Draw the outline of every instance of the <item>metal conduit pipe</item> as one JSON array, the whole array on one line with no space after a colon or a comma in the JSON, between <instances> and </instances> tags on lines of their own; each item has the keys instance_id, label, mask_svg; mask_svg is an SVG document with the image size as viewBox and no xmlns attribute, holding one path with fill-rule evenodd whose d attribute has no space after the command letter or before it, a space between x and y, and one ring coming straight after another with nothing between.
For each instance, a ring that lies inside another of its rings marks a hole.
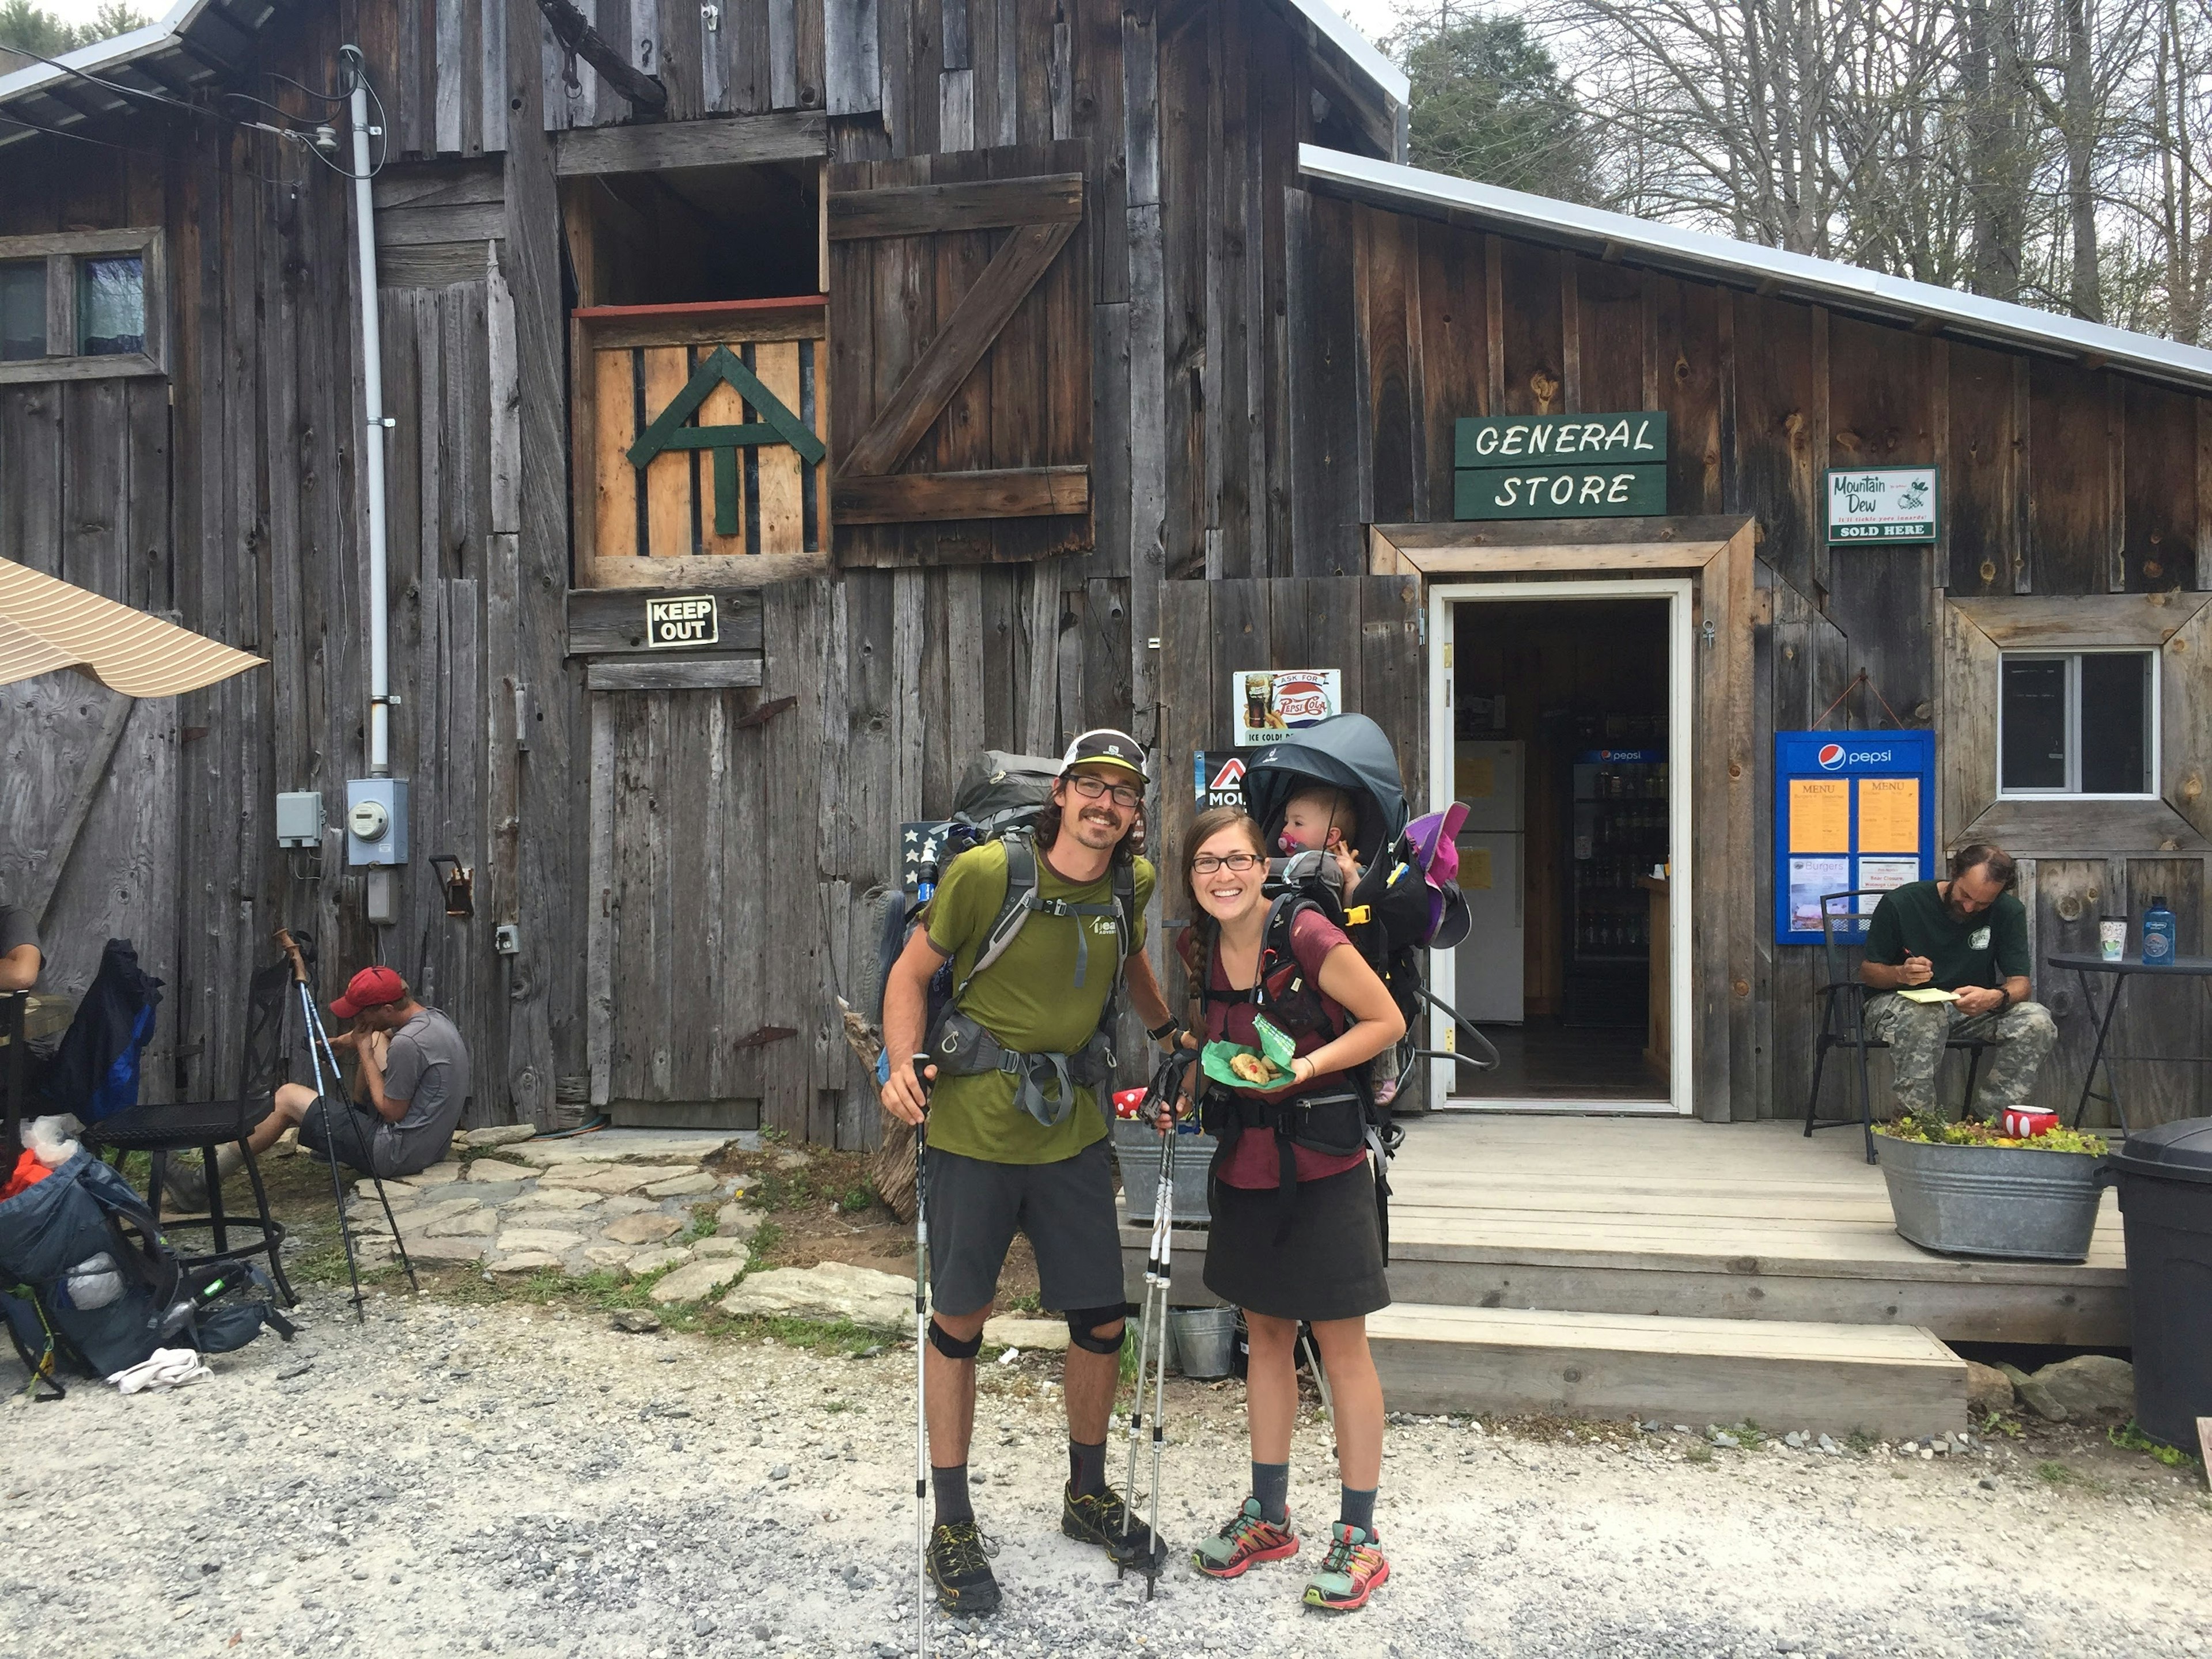
<instances>
[{"instance_id":1,"label":"metal conduit pipe","mask_svg":"<svg viewBox=\"0 0 2212 1659\"><path fill-rule=\"evenodd\" d=\"M339 52L349 84L365 410L364 476L368 499L369 672L368 771L373 777L389 775L389 684L386 507L385 474L385 441L389 423L383 409L376 252L371 174L368 79L364 56L357 46L347 44Z\"/></svg>"}]
</instances>

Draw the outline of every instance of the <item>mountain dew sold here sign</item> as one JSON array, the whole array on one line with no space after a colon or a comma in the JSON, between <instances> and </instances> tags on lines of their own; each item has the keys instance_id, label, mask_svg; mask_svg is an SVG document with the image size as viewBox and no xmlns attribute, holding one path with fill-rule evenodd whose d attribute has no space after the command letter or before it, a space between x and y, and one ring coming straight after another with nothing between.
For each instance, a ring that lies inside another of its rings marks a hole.
<instances>
[{"instance_id":1,"label":"mountain dew sold here sign","mask_svg":"<svg viewBox=\"0 0 2212 1659\"><path fill-rule=\"evenodd\" d=\"M1938 468L1931 466L1827 471L1826 476L1827 507L1827 541L1832 544L1859 541L1898 542L1932 541L1936 538L1940 501Z\"/></svg>"},{"instance_id":2,"label":"mountain dew sold here sign","mask_svg":"<svg viewBox=\"0 0 2212 1659\"><path fill-rule=\"evenodd\" d=\"M1666 508L1667 415L1660 410L1626 413L1464 418L1455 423L1455 517L1462 520L1660 515Z\"/></svg>"}]
</instances>

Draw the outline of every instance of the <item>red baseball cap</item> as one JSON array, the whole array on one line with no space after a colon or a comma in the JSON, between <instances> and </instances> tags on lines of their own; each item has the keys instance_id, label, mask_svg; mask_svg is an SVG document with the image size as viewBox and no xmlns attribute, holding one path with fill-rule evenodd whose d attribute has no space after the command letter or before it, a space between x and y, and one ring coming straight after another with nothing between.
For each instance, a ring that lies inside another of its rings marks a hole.
<instances>
[{"instance_id":1,"label":"red baseball cap","mask_svg":"<svg viewBox=\"0 0 2212 1659\"><path fill-rule=\"evenodd\" d=\"M361 970L352 977L343 995L331 1005L331 1013L341 1018L352 1018L364 1008L386 1005L397 1001L407 993L402 976L388 967L374 966Z\"/></svg>"}]
</instances>

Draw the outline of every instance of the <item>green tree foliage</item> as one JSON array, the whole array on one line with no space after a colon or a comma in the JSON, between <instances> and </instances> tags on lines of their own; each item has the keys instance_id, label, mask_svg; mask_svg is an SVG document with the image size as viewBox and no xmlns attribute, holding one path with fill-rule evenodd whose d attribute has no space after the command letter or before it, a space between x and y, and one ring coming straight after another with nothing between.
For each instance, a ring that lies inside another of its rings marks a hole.
<instances>
[{"instance_id":1,"label":"green tree foliage","mask_svg":"<svg viewBox=\"0 0 2212 1659\"><path fill-rule=\"evenodd\" d=\"M28 0L5 0L0 6L0 46L36 57L49 58L144 27L150 21L145 15L119 0L105 0L90 24L72 25Z\"/></svg>"},{"instance_id":2,"label":"green tree foliage","mask_svg":"<svg viewBox=\"0 0 2212 1659\"><path fill-rule=\"evenodd\" d=\"M1488 15L1440 1L1431 7L1410 3L1399 13L1400 26L1389 46L1411 79L1410 160L1417 167L1561 199L1587 203L1597 198L1589 137L1571 88L1560 74L1550 51L1519 18Z\"/></svg>"}]
</instances>

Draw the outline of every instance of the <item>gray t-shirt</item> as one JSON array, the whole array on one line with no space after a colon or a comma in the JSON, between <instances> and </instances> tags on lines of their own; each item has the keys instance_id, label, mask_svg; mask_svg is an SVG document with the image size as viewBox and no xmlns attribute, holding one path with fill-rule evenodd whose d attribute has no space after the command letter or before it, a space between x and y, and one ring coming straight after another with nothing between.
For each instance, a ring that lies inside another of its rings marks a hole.
<instances>
[{"instance_id":1,"label":"gray t-shirt","mask_svg":"<svg viewBox=\"0 0 2212 1659\"><path fill-rule=\"evenodd\" d=\"M33 917L28 910L20 906L0 904L0 957L3 957L25 945L39 946L40 943Z\"/></svg>"},{"instance_id":2,"label":"gray t-shirt","mask_svg":"<svg viewBox=\"0 0 2212 1659\"><path fill-rule=\"evenodd\" d=\"M453 1023L438 1009L425 1007L390 1036L383 1083L385 1096L409 1103L401 1120L384 1127L380 1137L392 1146L394 1168L404 1165L410 1171L427 1168L445 1156L471 1085L471 1060L465 1046Z\"/></svg>"}]
</instances>

